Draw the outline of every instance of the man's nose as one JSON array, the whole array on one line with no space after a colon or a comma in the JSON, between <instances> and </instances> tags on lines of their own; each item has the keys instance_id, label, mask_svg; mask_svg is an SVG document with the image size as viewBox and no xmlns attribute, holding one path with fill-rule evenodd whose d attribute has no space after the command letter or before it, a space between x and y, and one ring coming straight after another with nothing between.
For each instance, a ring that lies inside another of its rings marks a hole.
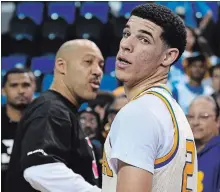
<instances>
[{"instance_id":1,"label":"man's nose","mask_svg":"<svg viewBox=\"0 0 220 192\"><path fill-rule=\"evenodd\" d=\"M198 117L194 117L191 121L192 126L196 126L199 125L199 121Z\"/></svg>"},{"instance_id":2,"label":"man's nose","mask_svg":"<svg viewBox=\"0 0 220 192\"><path fill-rule=\"evenodd\" d=\"M133 45L134 41L133 43L133 37L130 36L126 38L121 40L120 44L120 48L125 52L129 52L129 53L133 52L134 46Z\"/></svg>"},{"instance_id":3,"label":"man's nose","mask_svg":"<svg viewBox=\"0 0 220 192\"><path fill-rule=\"evenodd\" d=\"M101 67L100 68L99 64L96 64L93 68L93 72L92 70L93 75L97 76L98 77L102 76L103 75L103 71Z\"/></svg>"},{"instance_id":4,"label":"man's nose","mask_svg":"<svg viewBox=\"0 0 220 192\"><path fill-rule=\"evenodd\" d=\"M24 94L25 92L25 88L24 88L21 86L19 86L18 89L19 94Z\"/></svg>"}]
</instances>

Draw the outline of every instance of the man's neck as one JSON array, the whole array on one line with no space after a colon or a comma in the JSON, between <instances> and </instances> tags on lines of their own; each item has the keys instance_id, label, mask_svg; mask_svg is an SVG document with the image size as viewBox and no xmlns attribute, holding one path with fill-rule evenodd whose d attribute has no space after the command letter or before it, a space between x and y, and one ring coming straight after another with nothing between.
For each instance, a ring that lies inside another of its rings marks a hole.
<instances>
[{"instance_id":1,"label":"man's neck","mask_svg":"<svg viewBox=\"0 0 220 192\"><path fill-rule=\"evenodd\" d=\"M203 143L199 141L195 141L196 145L197 153L201 152L205 147L206 143Z\"/></svg>"},{"instance_id":2,"label":"man's neck","mask_svg":"<svg viewBox=\"0 0 220 192\"><path fill-rule=\"evenodd\" d=\"M76 98L71 92L68 88L63 82L64 81L59 81L59 83L55 81L54 81L51 87L50 88L50 89L55 91L59 93L64 97L69 100L72 104L78 108L80 106L79 102Z\"/></svg>"},{"instance_id":3,"label":"man's neck","mask_svg":"<svg viewBox=\"0 0 220 192\"><path fill-rule=\"evenodd\" d=\"M156 85L161 84L166 84L167 80L167 76L163 76L159 78L157 78L151 77L144 80L138 83L132 87L131 88L127 86L126 87L126 83L124 86L125 90L125 92L129 101L131 100L143 91L148 89Z\"/></svg>"},{"instance_id":4,"label":"man's neck","mask_svg":"<svg viewBox=\"0 0 220 192\"><path fill-rule=\"evenodd\" d=\"M198 153L204 149L205 147L209 142L209 141L213 140L211 139L214 138L214 137L219 135L219 133L217 130L214 134L214 131L213 134L206 138L198 140L195 140L196 147L197 149L197 153Z\"/></svg>"},{"instance_id":5,"label":"man's neck","mask_svg":"<svg viewBox=\"0 0 220 192\"><path fill-rule=\"evenodd\" d=\"M6 104L6 113L8 117L11 121L15 121L16 122L20 121L22 114L23 111L21 110L19 110L15 108L8 104Z\"/></svg>"},{"instance_id":6,"label":"man's neck","mask_svg":"<svg viewBox=\"0 0 220 192\"><path fill-rule=\"evenodd\" d=\"M201 86L201 81L196 81L192 79L190 79L189 84L192 86L197 87Z\"/></svg>"}]
</instances>

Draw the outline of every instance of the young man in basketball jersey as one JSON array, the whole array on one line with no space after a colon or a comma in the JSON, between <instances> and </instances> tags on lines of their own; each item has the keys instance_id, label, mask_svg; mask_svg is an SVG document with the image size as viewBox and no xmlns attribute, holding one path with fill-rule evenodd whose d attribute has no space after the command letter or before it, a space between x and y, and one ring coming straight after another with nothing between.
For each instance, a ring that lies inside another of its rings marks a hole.
<instances>
[{"instance_id":1,"label":"young man in basketball jersey","mask_svg":"<svg viewBox=\"0 0 220 192\"><path fill-rule=\"evenodd\" d=\"M126 25L123 32L123 37L121 41L116 63L116 75L118 79L124 83L125 90L129 103L119 112L114 120L109 134L106 140L105 145L103 161L103 181L102 192L176 192L197 191L197 161L195 144L192 132L185 116L181 109L165 86L170 67L181 55L184 50L186 42L186 36L185 27L181 19L167 8L153 3L137 6L132 12L131 16Z\"/></svg>"}]
</instances>

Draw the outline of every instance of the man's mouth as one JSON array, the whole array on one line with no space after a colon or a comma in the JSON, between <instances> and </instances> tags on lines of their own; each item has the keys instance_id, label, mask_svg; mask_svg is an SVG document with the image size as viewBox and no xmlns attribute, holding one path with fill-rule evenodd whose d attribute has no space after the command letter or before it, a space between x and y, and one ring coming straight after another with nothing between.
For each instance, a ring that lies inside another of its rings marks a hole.
<instances>
[{"instance_id":1,"label":"man's mouth","mask_svg":"<svg viewBox=\"0 0 220 192\"><path fill-rule=\"evenodd\" d=\"M193 129L192 132L195 133L199 133L203 132L203 129L199 128L197 129Z\"/></svg>"},{"instance_id":2,"label":"man's mouth","mask_svg":"<svg viewBox=\"0 0 220 192\"><path fill-rule=\"evenodd\" d=\"M120 57L120 55L117 59L118 61L124 64L131 64L131 62L130 62L126 59L124 57Z\"/></svg>"},{"instance_id":3,"label":"man's mouth","mask_svg":"<svg viewBox=\"0 0 220 192\"><path fill-rule=\"evenodd\" d=\"M116 65L117 67L123 69L127 67L132 63L128 61L128 60L123 57L118 56L120 57L117 58Z\"/></svg>"},{"instance_id":4,"label":"man's mouth","mask_svg":"<svg viewBox=\"0 0 220 192\"><path fill-rule=\"evenodd\" d=\"M16 100L22 101L26 101L26 98L21 96L20 96L16 98L18 99Z\"/></svg>"},{"instance_id":5,"label":"man's mouth","mask_svg":"<svg viewBox=\"0 0 220 192\"><path fill-rule=\"evenodd\" d=\"M90 83L92 88L95 89L99 89L100 86L100 82L98 81L91 81Z\"/></svg>"}]
</instances>

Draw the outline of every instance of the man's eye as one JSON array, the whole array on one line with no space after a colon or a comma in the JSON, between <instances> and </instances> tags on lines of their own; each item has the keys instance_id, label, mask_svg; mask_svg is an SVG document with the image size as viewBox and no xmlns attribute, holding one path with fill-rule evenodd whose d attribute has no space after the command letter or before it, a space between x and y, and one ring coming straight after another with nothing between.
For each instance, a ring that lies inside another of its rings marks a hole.
<instances>
[{"instance_id":1,"label":"man's eye","mask_svg":"<svg viewBox=\"0 0 220 192\"><path fill-rule=\"evenodd\" d=\"M145 44L149 44L149 42L147 38L140 38L141 42Z\"/></svg>"},{"instance_id":2,"label":"man's eye","mask_svg":"<svg viewBox=\"0 0 220 192\"><path fill-rule=\"evenodd\" d=\"M25 83L24 82L23 87L30 87L32 85L28 83Z\"/></svg>"},{"instance_id":3,"label":"man's eye","mask_svg":"<svg viewBox=\"0 0 220 192\"><path fill-rule=\"evenodd\" d=\"M86 60L85 62L89 64L93 63L92 62L92 60Z\"/></svg>"},{"instance_id":4,"label":"man's eye","mask_svg":"<svg viewBox=\"0 0 220 192\"><path fill-rule=\"evenodd\" d=\"M125 31L124 33L123 31L123 37L127 38L130 34L129 33Z\"/></svg>"}]
</instances>

